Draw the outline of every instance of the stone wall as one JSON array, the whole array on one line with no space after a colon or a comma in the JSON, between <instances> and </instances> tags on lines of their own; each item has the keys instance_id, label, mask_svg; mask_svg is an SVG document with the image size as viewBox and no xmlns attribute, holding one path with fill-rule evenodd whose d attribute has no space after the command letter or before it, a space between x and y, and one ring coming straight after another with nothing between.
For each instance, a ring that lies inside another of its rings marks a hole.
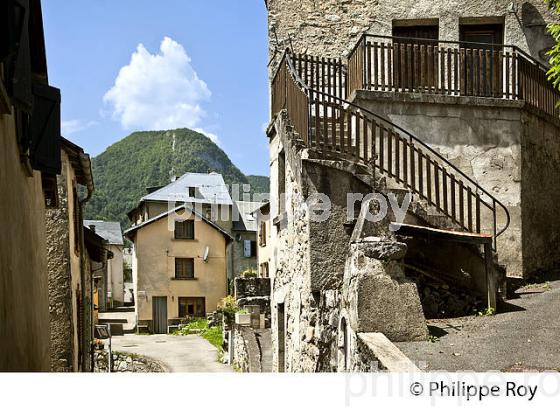
<instances>
[{"instance_id":1,"label":"stone wall","mask_svg":"<svg viewBox=\"0 0 560 410\"><path fill-rule=\"evenodd\" d=\"M525 271L529 273L557 266L560 262L560 215L557 210L560 202L560 127L530 112L525 112L522 121L523 137L521 147L521 173L522 233L522 247L525 263Z\"/></svg>"},{"instance_id":2,"label":"stone wall","mask_svg":"<svg viewBox=\"0 0 560 410\"><path fill-rule=\"evenodd\" d=\"M261 361L261 353L256 335L255 330L249 327L234 325L232 329L233 349L233 367L242 372L262 372Z\"/></svg>"},{"instance_id":3,"label":"stone wall","mask_svg":"<svg viewBox=\"0 0 560 410\"><path fill-rule=\"evenodd\" d=\"M523 102L473 97L454 97L420 94L407 94L361 91L356 94L355 101L360 105L378 114L409 131L429 145L507 206L511 218L510 227L498 239L499 262L506 265L508 276L517 277L530 274L537 269L549 268L560 260L560 252L552 251L545 244L559 243L560 239L556 232L560 229L560 221L550 204L559 199L555 187L560 179L560 168L557 160L559 127L550 121L532 112ZM483 230L492 231L491 213L482 208L481 222ZM505 213L499 212L497 216L498 229L505 224Z\"/></svg>"},{"instance_id":4,"label":"stone wall","mask_svg":"<svg viewBox=\"0 0 560 410\"><path fill-rule=\"evenodd\" d=\"M393 20L399 24L399 20L434 21L439 23L439 38L443 40L459 41L459 24L463 22L480 23L500 22L504 24L505 30L504 43L517 45L536 58L545 59L543 51L552 44L545 32L545 23L556 20L543 1L535 0L524 2L516 14L508 13L507 8L511 0L439 0L421 1L405 0L396 2L392 0L303 0L299 1L287 0L268 0L269 55L277 61L285 49L291 45L296 52L304 52L325 57L343 57L350 51L364 32L380 35L392 35Z\"/></svg>"},{"instance_id":5,"label":"stone wall","mask_svg":"<svg viewBox=\"0 0 560 410\"><path fill-rule=\"evenodd\" d=\"M59 204L57 208L47 209L45 218L47 238L48 280L50 324L50 343L51 369L56 372L73 371L75 350L74 341L72 294L72 283L70 261L69 217L67 183L67 168L63 166L62 173L57 178Z\"/></svg>"},{"instance_id":6,"label":"stone wall","mask_svg":"<svg viewBox=\"0 0 560 410\"><path fill-rule=\"evenodd\" d=\"M112 363L111 372L129 372L152 373L160 373L168 371L163 364L153 359L141 355L118 352L112 352ZM104 350L96 350L94 353L94 372L99 372L104 373L108 372L108 351Z\"/></svg>"}]
</instances>

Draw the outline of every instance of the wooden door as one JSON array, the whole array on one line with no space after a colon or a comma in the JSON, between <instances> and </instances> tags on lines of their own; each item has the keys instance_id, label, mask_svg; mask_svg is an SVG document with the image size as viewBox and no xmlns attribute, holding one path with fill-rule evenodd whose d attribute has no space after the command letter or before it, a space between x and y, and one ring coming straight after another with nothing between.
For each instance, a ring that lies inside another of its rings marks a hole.
<instances>
[{"instance_id":1,"label":"wooden door","mask_svg":"<svg viewBox=\"0 0 560 410\"><path fill-rule=\"evenodd\" d=\"M503 26L500 24L490 24L486 25L460 25L460 40L466 43L462 44L460 54L461 58L460 85L462 95L489 97L501 97L503 88L503 68L502 70L503 59L501 55L503 48Z\"/></svg>"},{"instance_id":2,"label":"wooden door","mask_svg":"<svg viewBox=\"0 0 560 410\"><path fill-rule=\"evenodd\" d=\"M436 86L437 81L438 65L437 57L435 50L438 46L438 25L428 25L426 26L415 26L393 27L393 36L398 38L393 39L393 84L402 91L410 91L408 92L428 90Z\"/></svg>"},{"instance_id":3,"label":"wooden door","mask_svg":"<svg viewBox=\"0 0 560 410\"><path fill-rule=\"evenodd\" d=\"M153 329L153 333L160 334L167 334L167 297L158 297L156 296L152 297Z\"/></svg>"}]
</instances>

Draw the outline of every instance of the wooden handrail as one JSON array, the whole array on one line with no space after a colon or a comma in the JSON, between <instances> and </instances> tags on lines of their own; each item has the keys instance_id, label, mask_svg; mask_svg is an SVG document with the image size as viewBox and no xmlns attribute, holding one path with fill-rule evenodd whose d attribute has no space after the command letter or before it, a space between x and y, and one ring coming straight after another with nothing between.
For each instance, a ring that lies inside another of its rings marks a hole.
<instances>
[{"instance_id":1,"label":"wooden handrail","mask_svg":"<svg viewBox=\"0 0 560 410\"><path fill-rule=\"evenodd\" d=\"M463 42L371 35L363 35L348 57L348 96L358 90L425 93L459 96L489 97L511 100L523 100L527 104L555 120L560 120L560 93L547 79L547 69L518 47L509 45Z\"/></svg>"},{"instance_id":2,"label":"wooden handrail","mask_svg":"<svg viewBox=\"0 0 560 410\"><path fill-rule=\"evenodd\" d=\"M356 161L373 166L376 170L394 179L451 219L457 226L469 232L480 233L484 230L492 232L494 249L498 248L496 238L506 230L510 222L509 212L503 204L441 155L409 132L374 113L336 95L310 87L302 78L310 78L309 64L305 69L305 61L315 64L314 73L330 70L319 66L329 62L309 56L292 55L287 51L282 62L285 68L279 68L272 85L273 92L285 92L284 96L273 96L273 114L286 108L291 122L308 147L327 153L346 157ZM333 90L332 83L326 78L313 84L324 90ZM503 212L505 220L499 231L497 224L498 211ZM281 109L279 101L285 101Z\"/></svg>"}]
</instances>

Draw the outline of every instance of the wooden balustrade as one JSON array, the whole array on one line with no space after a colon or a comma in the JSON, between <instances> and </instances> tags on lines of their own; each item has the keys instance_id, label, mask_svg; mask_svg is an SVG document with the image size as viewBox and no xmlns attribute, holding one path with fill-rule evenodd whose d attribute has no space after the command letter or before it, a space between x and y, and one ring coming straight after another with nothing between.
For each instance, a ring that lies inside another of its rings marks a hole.
<instances>
[{"instance_id":1,"label":"wooden balustrade","mask_svg":"<svg viewBox=\"0 0 560 410\"><path fill-rule=\"evenodd\" d=\"M433 40L411 39L364 35L348 58L348 95L360 89L376 91L429 93L445 95L487 97L515 100L524 100L529 105L558 120L560 112L557 106L560 99L560 94L547 79L545 68L516 47L504 45L491 45Z\"/></svg>"},{"instance_id":2,"label":"wooden balustrade","mask_svg":"<svg viewBox=\"0 0 560 410\"><path fill-rule=\"evenodd\" d=\"M275 75L272 86L272 105L274 114L285 108L294 128L308 147L327 154L340 156L373 166L375 170L392 178L417 195L450 219L459 227L473 233L492 231L496 250L496 237L509 226L509 214L506 207L455 166L423 142L401 128L362 108L337 96L337 92L344 96L343 82L330 81L320 73L337 73L338 63L301 55L293 59L290 54L286 54L285 59ZM533 95L544 92L537 84L532 84L523 77L523 93ZM505 224L499 231L497 225L497 211L505 213ZM497 90L488 85L475 87L474 81L472 90ZM427 87L434 78L428 75L421 87ZM312 80L319 89L311 88L303 79ZM527 67L528 72L533 68Z\"/></svg>"}]
</instances>

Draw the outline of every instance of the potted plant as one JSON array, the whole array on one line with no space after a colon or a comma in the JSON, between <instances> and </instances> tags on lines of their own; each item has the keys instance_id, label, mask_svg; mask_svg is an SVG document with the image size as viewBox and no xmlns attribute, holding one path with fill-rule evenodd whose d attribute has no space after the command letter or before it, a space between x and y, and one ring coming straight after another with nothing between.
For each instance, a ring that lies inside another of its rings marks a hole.
<instances>
[{"instance_id":1,"label":"potted plant","mask_svg":"<svg viewBox=\"0 0 560 410\"><path fill-rule=\"evenodd\" d=\"M235 313L235 322L237 325L244 326L250 326L251 324L251 315L247 310L243 309L244 310L240 310Z\"/></svg>"}]
</instances>

